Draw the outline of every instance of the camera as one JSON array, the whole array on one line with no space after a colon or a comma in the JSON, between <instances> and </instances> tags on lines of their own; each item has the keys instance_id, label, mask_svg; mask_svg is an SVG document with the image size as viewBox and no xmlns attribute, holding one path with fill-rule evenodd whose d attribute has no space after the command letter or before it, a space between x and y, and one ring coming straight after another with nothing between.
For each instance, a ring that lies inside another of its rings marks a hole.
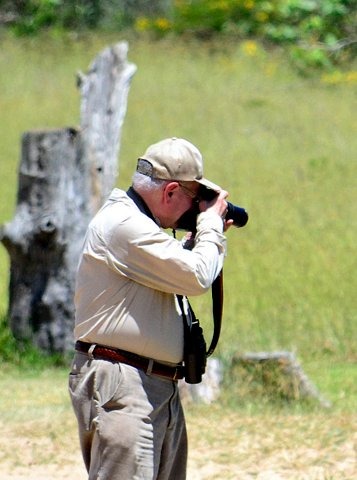
<instances>
[{"instance_id":1,"label":"camera","mask_svg":"<svg viewBox=\"0 0 357 480\"><path fill-rule=\"evenodd\" d=\"M245 226L248 221L248 213L243 207L237 206L227 201L227 212L225 218L227 220L233 220L233 225L238 228ZM185 212L179 219L177 229L189 231L195 232L196 228L196 222L197 216L200 212L198 202L196 202L192 207L192 208ZM210 201L214 199L218 194L218 192L214 190L201 185L197 195L200 200Z\"/></svg>"}]
</instances>

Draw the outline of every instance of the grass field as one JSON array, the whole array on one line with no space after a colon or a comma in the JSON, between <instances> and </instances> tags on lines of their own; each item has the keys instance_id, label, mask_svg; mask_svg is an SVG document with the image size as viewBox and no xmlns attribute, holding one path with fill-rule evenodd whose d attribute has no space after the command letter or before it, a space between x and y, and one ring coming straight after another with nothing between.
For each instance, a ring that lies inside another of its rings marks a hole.
<instances>
[{"instance_id":1,"label":"grass field","mask_svg":"<svg viewBox=\"0 0 357 480\"><path fill-rule=\"evenodd\" d=\"M186 409L190 448L188 480L245 480L249 479L280 480L353 480L356 476L356 418L354 413L331 411L315 408L311 411L301 410L297 406L284 409L271 407L251 408L247 405L232 409L218 403L211 405L188 405ZM7 393L0 404L0 422L2 433L0 444L0 467L2 480L55 480L73 478L82 480L86 478L78 446L76 427L67 392L67 372L63 370L28 371L22 372L11 369L0 374L0 388Z\"/></svg>"},{"instance_id":2,"label":"grass field","mask_svg":"<svg viewBox=\"0 0 357 480\"><path fill-rule=\"evenodd\" d=\"M217 353L226 363L235 352L283 350L295 351L307 374L334 406L328 411L291 404L278 407L270 402L243 401L234 386L240 379L229 379L233 388L223 404L190 407L187 411L192 447L190 461L191 479L357 479L354 445L357 389L356 356L357 323L356 318L356 201L357 153L356 84L353 75L326 73L310 78L298 77L279 52L266 52L253 43L237 45L203 44L167 40L155 43L130 38L129 60L139 67L131 85L127 114L122 133L118 185L124 188L129 184L136 159L149 144L167 136L184 136L197 145L205 156L205 175L230 190L230 201L248 208L250 219L246 228L230 230L228 237L229 252L225 267L225 303L223 332ZM121 38L94 36L84 39L17 39L1 36L0 65L1 154L0 224L11 220L16 203L17 174L21 133L29 130L78 124L79 96L75 86L75 74L78 69L86 70L89 63L104 46ZM10 367L3 369L0 382L4 392L0 415L3 429L0 470L9 478L24 477L34 468L34 478L69 478L72 472L81 472L82 466L71 444L76 438L74 421L68 402L65 383L66 371L43 368L33 374ZM8 289L8 259L4 248L0 247L0 312L6 312ZM210 301L208 296L192 300L199 316L210 332Z\"/></svg>"}]
</instances>

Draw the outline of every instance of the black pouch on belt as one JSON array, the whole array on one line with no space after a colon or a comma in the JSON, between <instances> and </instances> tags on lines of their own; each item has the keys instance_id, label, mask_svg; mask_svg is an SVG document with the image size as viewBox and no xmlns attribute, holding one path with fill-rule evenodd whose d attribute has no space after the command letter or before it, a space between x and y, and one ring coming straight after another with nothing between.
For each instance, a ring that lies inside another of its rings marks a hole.
<instances>
[{"instance_id":1,"label":"black pouch on belt","mask_svg":"<svg viewBox=\"0 0 357 480\"><path fill-rule=\"evenodd\" d=\"M194 319L191 326L187 328L185 333L184 356L185 380L188 384L196 384L202 382L202 376L205 372L206 364L206 343L204 338L203 331L199 323L198 319Z\"/></svg>"},{"instance_id":2,"label":"black pouch on belt","mask_svg":"<svg viewBox=\"0 0 357 480\"><path fill-rule=\"evenodd\" d=\"M186 383L195 384L202 382L202 376L205 372L207 355L206 350L206 344L202 329L198 321L187 298L188 315L187 316L183 304L183 297L177 294L177 298L182 312L184 327L184 376ZM191 320L189 322L187 317Z\"/></svg>"}]
</instances>

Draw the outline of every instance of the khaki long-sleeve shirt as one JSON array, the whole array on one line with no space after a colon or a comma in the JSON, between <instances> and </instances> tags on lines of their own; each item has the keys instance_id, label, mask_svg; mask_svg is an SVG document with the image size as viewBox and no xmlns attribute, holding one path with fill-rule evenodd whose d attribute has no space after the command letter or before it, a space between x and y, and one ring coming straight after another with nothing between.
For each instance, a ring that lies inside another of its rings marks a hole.
<instances>
[{"instance_id":1,"label":"khaki long-sleeve shirt","mask_svg":"<svg viewBox=\"0 0 357 480\"><path fill-rule=\"evenodd\" d=\"M184 249L182 243L165 232L151 219L140 211L124 191L115 188L108 200L89 225L77 274L75 300L76 313L75 326L75 339L115 347L161 361L176 364L183 359L183 318L174 294L192 296L201 294L208 290L222 268L226 246L221 217L213 213L203 212L198 217L195 245L192 250Z\"/></svg>"}]
</instances>

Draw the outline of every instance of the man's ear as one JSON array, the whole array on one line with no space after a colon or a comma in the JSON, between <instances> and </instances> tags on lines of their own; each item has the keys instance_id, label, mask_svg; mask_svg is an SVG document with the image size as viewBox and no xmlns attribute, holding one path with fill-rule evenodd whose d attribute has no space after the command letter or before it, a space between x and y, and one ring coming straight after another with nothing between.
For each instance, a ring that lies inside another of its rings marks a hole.
<instances>
[{"instance_id":1,"label":"man's ear","mask_svg":"<svg viewBox=\"0 0 357 480\"><path fill-rule=\"evenodd\" d=\"M171 182L167 184L164 189L164 195L166 198L166 199L170 200L174 193L174 192L179 186L178 182Z\"/></svg>"}]
</instances>

